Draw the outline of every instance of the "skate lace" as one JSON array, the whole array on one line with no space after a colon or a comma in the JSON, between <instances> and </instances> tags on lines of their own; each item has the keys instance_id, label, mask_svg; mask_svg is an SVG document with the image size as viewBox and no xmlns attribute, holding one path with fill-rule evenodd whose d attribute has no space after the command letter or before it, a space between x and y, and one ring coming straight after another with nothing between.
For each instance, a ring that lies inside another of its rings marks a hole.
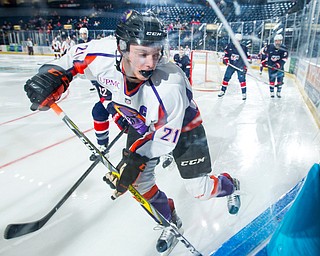
<instances>
[{"instance_id":1,"label":"skate lace","mask_svg":"<svg viewBox=\"0 0 320 256\"><path fill-rule=\"evenodd\" d=\"M153 230L163 230L159 238L159 240L163 240L166 241L170 240L170 239L173 235L169 228L170 227L165 227L161 225L158 225L154 227Z\"/></svg>"},{"instance_id":2,"label":"skate lace","mask_svg":"<svg viewBox=\"0 0 320 256\"><path fill-rule=\"evenodd\" d=\"M233 194L228 196L227 199L228 204L231 205L236 205L237 204L237 200L238 194L237 196L234 192Z\"/></svg>"},{"instance_id":3,"label":"skate lace","mask_svg":"<svg viewBox=\"0 0 320 256\"><path fill-rule=\"evenodd\" d=\"M232 194L227 197L227 203L230 205L237 205L239 196L239 185L237 180L234 180L235 190Z\"/></svg>"}]
</instances>

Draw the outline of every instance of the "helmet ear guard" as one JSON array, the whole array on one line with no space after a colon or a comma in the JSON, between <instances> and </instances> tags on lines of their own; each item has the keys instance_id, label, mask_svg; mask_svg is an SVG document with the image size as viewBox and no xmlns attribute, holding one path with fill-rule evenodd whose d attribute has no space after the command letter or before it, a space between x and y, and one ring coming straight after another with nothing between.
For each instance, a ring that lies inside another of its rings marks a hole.
<instances>
[{"instance_id":1,"label":"helmet ear guard","mask_svg":"<svg viewBox=\"0 0 320 256\"><path fill-rule=\"evenodd\" d=\"M121 52L129 51L129 46L124 40L120 39L119 39L117 43L118 43L119 49Z\"/></svg>"}]
</instances>

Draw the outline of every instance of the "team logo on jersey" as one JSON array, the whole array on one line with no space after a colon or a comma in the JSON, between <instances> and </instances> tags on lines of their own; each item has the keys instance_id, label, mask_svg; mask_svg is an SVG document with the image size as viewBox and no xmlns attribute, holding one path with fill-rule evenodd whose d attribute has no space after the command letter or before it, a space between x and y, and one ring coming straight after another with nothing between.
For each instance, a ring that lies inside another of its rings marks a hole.
<instances>
[{"instance_id":1,"label":"team logo on jersey","mask_svg":"<svg viewBox=\"0 0 320 256\"><path fill-rule=\"evenodd\" d=\"M275 55L271 56L271 61L275 62L279 60L280 60L280 56L278 55Z\"/></svg>"},{"instance_id":2,"label":"team logo on jersey","mask_svg":"<svg viewBox=\"0 0 320 256\"><path fill-rule=\"evenodd\" d=\"M125 98L125 103L127 104L131 104L131 99L127 98Z\"/></svg>"},{"instance_id":3,"label":"team logo on jersey","mask_svg":"<svg viewBox=\"0 0 320 256\"><path fill-rule=\"evenodd\" d=\"M239 55L235 54L232 54L231 56L231 60L235 61L239 59Z\"/></svg>"}]
</instances>

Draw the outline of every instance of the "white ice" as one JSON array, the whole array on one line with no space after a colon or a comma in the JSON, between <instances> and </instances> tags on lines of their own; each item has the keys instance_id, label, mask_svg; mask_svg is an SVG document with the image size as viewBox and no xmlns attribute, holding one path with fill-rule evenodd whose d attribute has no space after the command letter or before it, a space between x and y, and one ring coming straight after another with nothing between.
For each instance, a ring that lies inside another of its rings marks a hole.
<instances>
[{"instance_id":1,"label":"white ice","mask_svg":"<svg viewBox=\"0 0 320 256\"><path fill-rule=\"evenodd\" d=\"M75 255L114 256L135 255L144 256L157 255L155 244L160 232L153 230L155 223L135 200L127 193L115 201L110 200L111 190L101 179L107 170L102 164L98 165L44 227L38 231L15 239L5 240L3 234L7 224L33 221L42 218L62 197L91 164L89 160L90 152L53 111L33 112L29 109L30 103L25 94L23 86L26 80L36 73L41 64L51 61L53 57L0 55L0 203L0 255L9 256L68 256ZM194 92L195 99L201 111L208 138L212 159L214 173L227 172L241 180L241 190L242 206L237 216L228 215L225 197L202 202L197 200L188 195L176 168L167 171L157 167L158 186L170 197L174 198L178 214L183 221L185 236L203 255L209 255L223 243L244 227L304 177L312 165L320 159L320 139L319 130L292 77L286 76L281 99L269 97L268 85L257 79L267 82L266 71L261 77L255 69L248 72L259 79L247 76L248 92L246 101L242 101L239 85L235 74L224 98L217 98L217 92ZM89 90L91 86L89 81L76 79L59 104L67 114L90 139L95 143L91 113L92 106L98 99L97 93ZM110 159L115 165L120 160L121 150L125 144L125 135L111 150ZM182 244L178 243L171 255L191 255ZM112 122L109 135L114 138L119 131Z\"/></svg>"}]
</instances>

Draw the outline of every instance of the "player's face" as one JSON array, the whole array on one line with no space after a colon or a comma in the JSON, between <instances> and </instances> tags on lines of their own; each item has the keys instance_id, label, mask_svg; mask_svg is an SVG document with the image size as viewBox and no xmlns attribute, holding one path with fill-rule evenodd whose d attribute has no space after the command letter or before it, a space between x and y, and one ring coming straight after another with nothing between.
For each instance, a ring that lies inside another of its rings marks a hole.
<instances>
[{"instance_id":1,"label":"player's face","mask_svg":"<svg viewBox=\"0 0 320 256\"><path fill-rule=\"evenodd\" d=\"M279 49L282 43L282 41L280 40L276 40L275 39L274 44L277 49Z\"/></svg>"},{"instance_id":2,"label":"player's face","mask_svg":"<svg viewBox=\"0 0 320 256\"><path fill-rule=\"evenodd\" d=\"M125 70L127 74L129 74L134 77L141 81L144 81L148 79L141 74L140 71L148 71L155 70L156 66L158 63L160 59L161 55L161 48L159 47L152 47L137 45L130 45L130 50L127 57L130 64L127 68L131 69L129 70Z\"/></svg>"},{"instance_id":3,"label":"player's face","mask_svg":"<svg viewBox=\"0 0 320 256\"><path fill-rule=\"evenodd\" d=\"M80 35L82 39L86 40L87 38L87 34L85 33L81 33Z\"/></svg>"}]
</instances>

